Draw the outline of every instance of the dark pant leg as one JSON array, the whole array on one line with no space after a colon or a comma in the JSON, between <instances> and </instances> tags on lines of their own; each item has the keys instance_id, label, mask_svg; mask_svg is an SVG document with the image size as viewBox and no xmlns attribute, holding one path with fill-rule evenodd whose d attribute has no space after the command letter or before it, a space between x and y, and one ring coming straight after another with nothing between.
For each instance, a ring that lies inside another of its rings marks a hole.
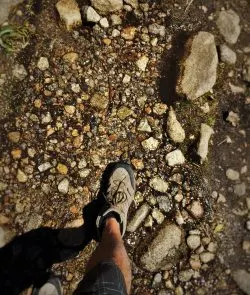
<instances>
[{"instance_id":1,"label":"dark pant leg","mask_svg":"<svg viewBox=\"0 0 250 295\"><path fill-rule=\"evenodd\" d=\"M101 262L91 270L90 270L79 284L76 291L75 290L74 295L79 295L83 294L88 295L127 295L127 292L124 277L120 269L112 260L111 260Z\"/></svg>"}]
</instances>

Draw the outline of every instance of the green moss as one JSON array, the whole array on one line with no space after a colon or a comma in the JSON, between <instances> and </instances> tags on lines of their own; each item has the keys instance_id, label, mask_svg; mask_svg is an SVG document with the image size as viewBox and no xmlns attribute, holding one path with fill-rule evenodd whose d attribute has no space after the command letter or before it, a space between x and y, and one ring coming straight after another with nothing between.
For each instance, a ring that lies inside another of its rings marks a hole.
<instances>
[{"instance_id":1,"label":"green moss","mask_svg":"<svg viewBox=\"0 0 250 295\"><path fill-rule=\"evenodd\" d=\"M29 31L27 25L25 25L22 27L17 27L13 25L5 25L0 28L0 47L1 47L8 53L16 51L18 47L18 44L24 44L26 43Z\"/></svg>"}]
</instances>

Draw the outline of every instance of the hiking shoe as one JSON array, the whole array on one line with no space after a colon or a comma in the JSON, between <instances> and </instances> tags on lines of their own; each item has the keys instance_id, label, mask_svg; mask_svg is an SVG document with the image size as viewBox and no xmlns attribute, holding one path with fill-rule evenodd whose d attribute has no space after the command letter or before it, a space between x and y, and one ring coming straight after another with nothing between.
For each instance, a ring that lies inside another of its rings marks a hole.
<instances>
[{"instance_id":1,"label":"hiking shoe","mask_svg":"<svg viewBox=\"0 0 250 295\"><path fill-rule=\"evenodd\" d=\"M112 217L116 218L120 225L121 235L124 236L126 230L127 220L127 216L129 208L131 204L134 200L135 190L136 189L134 173L130 165L123 163L117 163L113 168L107 181L106 189L102 193L106 201L106 203L101 210L97 218L96 223L98 238L99 239L101 238L102 230L104 226L105 219Z\"/></svg>"},{"instance_id":2,"label":"hiking shoe","mask_svg":"<svg viewBox=\"0 0 250 295\"><path fill-rule=\"evenodd\" d=\"M62 295L63 293L63 292L60 280L58 277L53 274L52 273L50 277L48 280L44 285L39 288L34 288L32 292L32 295Z\"/></svg>"}]
</instances>

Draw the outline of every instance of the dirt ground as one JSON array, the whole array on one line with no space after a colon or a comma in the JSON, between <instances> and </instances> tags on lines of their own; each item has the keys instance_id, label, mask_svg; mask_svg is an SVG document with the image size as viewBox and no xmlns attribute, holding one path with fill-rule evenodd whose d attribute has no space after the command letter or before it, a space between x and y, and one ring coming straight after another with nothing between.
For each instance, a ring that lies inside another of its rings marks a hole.
<instances>
[{"instance_id":1,"label":"dirt ground","mask_svg":"<svg viewBox=\"0 0 250 295\"><path fill-rule=\"evenodd\" d=\"M148 182L155 176L159 176L169 182L168 196L172 199L171 211L163 214L164 221L151 217L152 224L148 226L144 223L136 231L125 235L125 243L131 259L133 271L132 294L144 295L151 294L244 294L242 284L234 280L234 272L240 269L250 271L250 232L246 225L249 220L249 148L250 124L249 83L243 81L242 74L248 54L243 49L250 46L250 5L248 1L183 1L139 1L140 4L149 4L148 10L139 9L138 13L124 9L118 13L123 21L120 25L112 25L108 15L110 26L105 29L86 22L69 33L60 19L53 0L27 0L13 8L9 16L9 23L26 27L28 33L24 44L19 44L16 52L8 53L0 48L0 225L5 236L2 246L12 238L42 226L54 228L77 227L83 225L82 208L95 198L100 186L100 179L105 168L109 163L124 160L131 162L135 170L137 182L136 205L131 208L130 219L142 204L149 204L152 210L159 209L156 199L161 193L153 191ZM211 32L215 37L217 47L225 42L216 25L216 20L221 9L233 9L240 17L241 34L236 44L231 46L237 56L235 65L229 65L220 61L217 70L217 80L212 93L206 94L193 103L175 93L176 80L186 40L199 31ZM180 212L184 217L184 222L179 225L183 232L183 241L179 250L181 254L164 268L154 272L146 271L140 263L141 255L166 222L176 223ZM73 294L84 273L86 263L97 244L93 241L73 259L53 265L52 270L61 277L65 294ZM157 104L168 107L173 106L186 135L184 143L173 143L166 133L167 111L161 113L154 110ZM201 122L210 125L214 131L209 147L208 159L201 164L196 154ZM172 168L167 165L165 155L178 147L186 157L186 163ZM152 47L153 36L146 29L152 22L165 26L166 36L158 36L157 45ZM121 32L128 26L136 27L136 37L129 41L112 35L114 28ZM198 249L190 250L185 242L191 231L200 236L201 244ZM151 135L160 142L155 151L145 151L141 143ZM141 55L147 55L149 59L147 70L140 74L135 64ZM204 212L201 217L196 218L190 214L190 208L195 201L200 203ZM150 124L150 132L141 132L137 127L145 117ZM231 110L238 115L239 119L234 127L226 118ZM236 180L229 180L225 172L230 168L240 173ZM46 57L50 64L43 70L39 69L38 62L41 57ZM214 258L207 262L199 260L199 255L210 252ZM14 69L17 64L24 67L23 77L15 76ZM76 61L68 62L64 54L77 53ZM190 261L195 256L199 261L198 266L192 268ZM243 87L244 91L232 91L231 84ZM89 5L88 1L78 0L79 7ZM60 191L59 184L66 183L66 192ZM209 111L205 113L200 107L209 104ZM182 201L177 201L176 194L182 194ZM131 78L124 84L125 73ZM177 174L180 180L173 180Z\"/></svg>"}]
</instances>

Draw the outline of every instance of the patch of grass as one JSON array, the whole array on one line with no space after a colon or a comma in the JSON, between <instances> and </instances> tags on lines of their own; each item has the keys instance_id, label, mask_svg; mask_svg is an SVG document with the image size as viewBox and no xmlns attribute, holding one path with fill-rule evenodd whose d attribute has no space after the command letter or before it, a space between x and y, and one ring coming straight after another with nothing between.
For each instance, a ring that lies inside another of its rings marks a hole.
<instances>
[{"instance_id":1,"label":"patch of grass","mask_svg":"<svg viewBox=\"0 0 250 295\"><path fill-rule=\"evenodd\" d=\"M23 27L17 27L13 25L8 25L0 27L0 47L8 53L15 52L21 44L23 45L26 43L28 36L29 31L27 26L24 25Z\"/></svg>"}]
</instances>

